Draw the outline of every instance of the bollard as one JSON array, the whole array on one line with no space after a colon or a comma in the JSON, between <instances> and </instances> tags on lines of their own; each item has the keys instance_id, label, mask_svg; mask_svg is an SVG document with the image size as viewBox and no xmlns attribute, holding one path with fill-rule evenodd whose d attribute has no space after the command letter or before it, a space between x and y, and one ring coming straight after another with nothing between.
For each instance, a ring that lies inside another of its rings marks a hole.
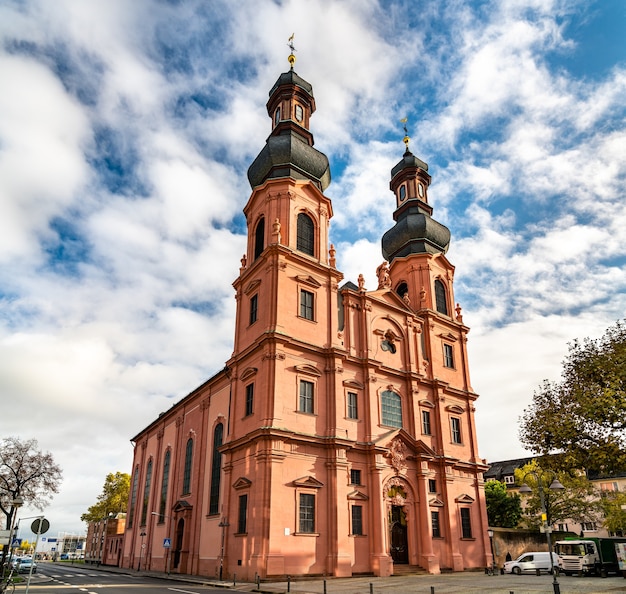
<instances>
[{"instance_id":1,"label":"bollard","mask_svg":"<svg viewBox=\"0 0 626 594\"><path fill-rule=\"evenodd\" d=\"M260 590L260 576L257 575L257 591Z\"/></svg>"},{"instance_id":2,"label":"bollard","mask_svg":"<svg viewBox=\"0 0 626 594\"><path fill-rule=\"evenodd\" d=\"M287 577L287 591L289 594L290 590L290 584L291 580L289 574Z\"/></svg>"},{"instance_id":3,"label":"bollard","mask_svg":"<svg viewBox=\"0 0 626 594\"><path fill-rule=\"evenodd\" d=\"M326 594L327 594L327 583L325 578L323 581L323 593Z\"/></svg>"},{"instance_id":4,"label":"bollard","mask_svg":"<svg viewBox=\"0 0 626 594\"><path fill-rule=\"evenodd\" d=\"M537 568L536 571L536 575L539 576L541 575L540 569Z\"/></svg>"},{"instance_id":5,"label":"bollard","mask_svg":"<svg viewBox=\"0 0 626 594\"><path fill-rule=\"evenodd\" d=\"M430 588L430 594L435 594L435 588L436 587L432 586Z\"/></svg>"},{"instance_id":6,"label":"bollard","mask_svg":"<svg viewBox=\"0 0 626 594\"><path fill-rule=\"evenodd\" d=\"M370 583L369 586L370 590L370 594L373 594L373 583Z\"/></svg>"},{"instance_id":7,"label":"bollard","mask_svg":"<svg viewBox=\"0 0 626 594\"><path fill-rule=\"evenodd\" d=\"M236 587L236 573L234 573L233 576L233 587Z\"/></svg>"}]
</instances>

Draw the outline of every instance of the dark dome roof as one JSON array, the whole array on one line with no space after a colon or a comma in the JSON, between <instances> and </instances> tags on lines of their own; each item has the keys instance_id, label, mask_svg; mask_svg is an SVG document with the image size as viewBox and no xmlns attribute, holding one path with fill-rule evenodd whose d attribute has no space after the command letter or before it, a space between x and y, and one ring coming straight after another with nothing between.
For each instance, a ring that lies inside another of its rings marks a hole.
<instances>
[{"instance_id":1,"label":"dark dome roof","mask_svg":"<svg viewBox=\"0 0 626 594\"><path fill-rule=\"evenodd\" d=\"M325 155L311 146L292 130L285 130L282 134L269 136L265 146L248 169L248 178L252 188L261 185L269 178L292 177L296 179L310 179L318 183L323 192L331 182L329 161Z\"/></svg>"}]
</instances>

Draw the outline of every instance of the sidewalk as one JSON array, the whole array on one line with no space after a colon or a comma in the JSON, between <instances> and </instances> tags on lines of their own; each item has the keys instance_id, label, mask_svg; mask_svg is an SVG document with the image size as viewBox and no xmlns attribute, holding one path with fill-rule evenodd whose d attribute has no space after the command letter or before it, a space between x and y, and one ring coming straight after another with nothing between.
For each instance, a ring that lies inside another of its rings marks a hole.
<instances>
[{"instance_id":1,"label":"sidewalk","mask_svg":"<svg viewBox=\"0 0 626 594\"><path fill-rule=\"evenodd\" d=\"M290 582L261 582L257 590L257 583L225 581L221 581L207 577L172 573L168 575L162 572L144 571L106 566L84 565L85 569L98 571L136 575L206 586L223 588L236 592L258 592L266 594L368 594L478 594L490 592L504 594L520 594L553 593L553 577L549 575L527 575L517 576L512 574L488 576L481 572L465 572L436 575L421 574L380 578L372 576L347 578L307 579L295 579ZM573 577L559 576L558 581L561 594L607 594L626 593L626 578L612 576L608 578L590 577Z\"/></svg>"}]
</instances>

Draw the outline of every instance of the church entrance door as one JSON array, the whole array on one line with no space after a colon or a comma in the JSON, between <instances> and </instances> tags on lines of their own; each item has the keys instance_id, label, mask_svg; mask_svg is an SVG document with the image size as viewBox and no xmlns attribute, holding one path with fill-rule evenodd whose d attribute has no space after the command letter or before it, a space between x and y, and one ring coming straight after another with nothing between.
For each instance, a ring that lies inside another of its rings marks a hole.
<instances>
[{"instance_id":1,"label":"church entrance door","mask_svg":"<svg viewBox=\"0 0 626 594\"><path fill-rule=\"evenodd\" d=\"M408 547L406 515L402 506L392 506L390 515L391 547L391 554L394 564L408 564Z\"/></svg>"}]
</instances>

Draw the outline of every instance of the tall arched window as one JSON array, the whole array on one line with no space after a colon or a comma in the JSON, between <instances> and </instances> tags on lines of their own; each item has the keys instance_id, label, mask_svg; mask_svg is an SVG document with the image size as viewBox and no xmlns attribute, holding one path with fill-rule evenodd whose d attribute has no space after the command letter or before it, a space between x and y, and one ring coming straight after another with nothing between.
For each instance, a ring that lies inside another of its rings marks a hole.
<instances>
[{"instance_id":1,"label":"tall arched window","mask_svg":"<svg viewBox=\"0 0 626 594\"><path fill-rule=\"evenodd\" d=\"M182 495L191 494L191 481L192 469L193 447L193 439L189 438L187 442L186 449L184 471L183 482Z\"/></svg>"},{"instance_id":2,"label":"tall arched window","mask_svg":"<svg viewBox=\"0 0 626 594\"><path fill-rule=\"evenodd\" d=\"M306 213L299 213L297 220L297 250L312 256L314 255L315 242L314 241L314 224L311 218Z\"/></svg>"},{"instance_id":3,"label":"tall arched window","mask_svg":"<svg viewBox=\"0 0 626 594\"><path fill-rule=\"evenodd\" d=\"M437 279L434 284L435 288L435 292L436 310L441 313L448 315L447 299L446 294L446 290L443 282Z\"/></svg>"},{"instance_id":4,"label":"tall arched window","mask_svg":"<svg viewBox=\"0 0 626 594\"><path fill-rule=\"evenodd\" d=\"M165 454L164 458L161 491L159 507L159 515L158 522L162 524L165 520L165 514L166 508L169 477L171 454L171 450L168 449Z\"/></svg>"},{"instance_id":5,"label":"tall arched window","mask_svg":"<svg viewBox=\"0 0 626 594\"><path fill-rule=\"evenodd\" d=\"M381 397L381 408L382 424L388 426L402 428L402 408L401 397L392 391L387 390L382 392Z\"/></svg>"},{"instance_id":6,"label":"tall arched window","mask_svg":"<svg viewBox=\"0 0 626 594\"><path fill-rule=\"evenodd\" d=\"M264 247L264 234L265 228L264 217L262 217L257 224L255 231L254 259L255 260L260 256L263 251Z\"/></svg>"},{"instance_id":7,"label":"tall arched window","mask_svg":"<svg viewBox=\"0 0 626 594\"><path fill-rule=\"evenodd\" d=\"M132 527L137 498L138 488L139 471L139 467L136 466L134 473L131 491L131 495L130 508L128 514L128 528Z\"/></svg>"},{"instance_id":8,"label":"tall arched window","mask_svg":"<svg viewBox=\"0 0 626 594\"><path fill-rule=\"evenodd\" d=\"M209 511L209 515L217 515L219 512L219 500L221 473L221 453L219 452L219 448L222 444L223 438L223 424L219 423L215 428L214 433L212 458L211 477Z\"/></svg>"},{"instance_id":9,"label":"tall arched window","mask_svg":"<svg viewBox=\"0 0 626 594\"><path fill-rule=\"evenodd\" d=\"M142 507L141 520L141 526L145 526L146 524L148 508L150 492L151 485L152 471L153 466L152 459L150 459L147 465L145 481Z\"/></svg>"}]
</instances>

